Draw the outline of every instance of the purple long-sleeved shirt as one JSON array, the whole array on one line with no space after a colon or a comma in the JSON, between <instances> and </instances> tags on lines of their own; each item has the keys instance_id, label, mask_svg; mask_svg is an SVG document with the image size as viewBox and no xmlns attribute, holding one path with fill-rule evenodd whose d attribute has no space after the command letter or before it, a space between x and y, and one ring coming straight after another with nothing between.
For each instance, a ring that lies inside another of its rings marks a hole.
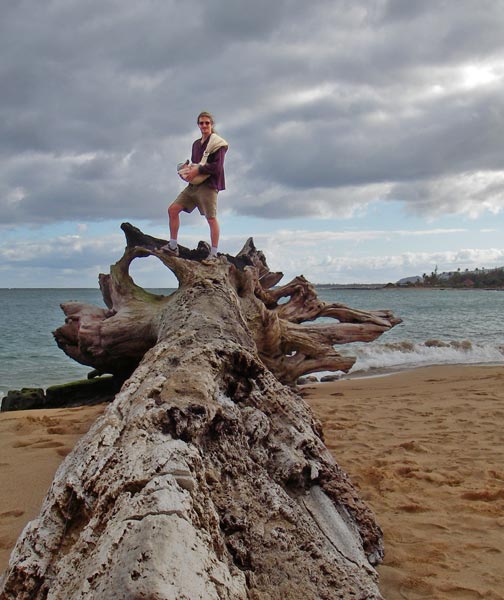
<instances>
[{"instance_id":1,"label":"purple long-sleeved shirt","mask_svg":"<svg viewBox=\"0 0 504 600\"><path fill-rule=\"evenodd\" d=\"M224 161L227 147L222 147L210 155L209 155L206 165L199 165L199 173L204 174L210 174L210 176L205 183L218 191L221 191L225 189ZM199 163L208 144L210 137L201 145L201 139L197 139L193 144L192 149L191 161L195 164Z\"/></svg>"}]
</instances>

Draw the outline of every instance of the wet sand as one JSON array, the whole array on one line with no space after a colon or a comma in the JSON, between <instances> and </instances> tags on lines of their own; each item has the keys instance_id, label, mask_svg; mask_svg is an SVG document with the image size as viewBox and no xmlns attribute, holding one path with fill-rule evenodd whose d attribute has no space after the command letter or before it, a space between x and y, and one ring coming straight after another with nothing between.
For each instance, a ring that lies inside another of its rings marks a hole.
<instances>
[{"instance_id":1,"label":"wet sand","mask_svg":"<svg viewBox=\"0 0 504 600\"><path fill-rule=\"evenodd\" d=\"M504 367L464 367L429 367L386 377L341 380L333 383L306 385L303 393L323 425L326 444L360 489L362 496L374 510L385 535L386 559L379 569L382 595L388 600L443 600L504 599ZM106 406L0 413L0 571L6 568L10 552L24 525L38 514L40 506L60 462Z\"/></svg>"}]
</instances>

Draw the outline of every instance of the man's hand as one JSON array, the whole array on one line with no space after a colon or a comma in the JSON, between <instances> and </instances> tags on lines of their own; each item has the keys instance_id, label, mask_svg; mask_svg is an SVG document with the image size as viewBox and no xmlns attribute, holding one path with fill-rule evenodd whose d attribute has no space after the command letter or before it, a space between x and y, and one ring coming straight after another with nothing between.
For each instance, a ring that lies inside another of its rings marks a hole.
<instances>
[{"instance_id":1,"label":"man's hand","mask_svg":"<svg viewBox=\"0 0 504 600\"><path fill-rule=\"evenodd\" d=\"M186 174L184 174L184 179L189 182L190 182L199 174L199 170L198 165L191 165Z\"/></svg>"}]
</instances>

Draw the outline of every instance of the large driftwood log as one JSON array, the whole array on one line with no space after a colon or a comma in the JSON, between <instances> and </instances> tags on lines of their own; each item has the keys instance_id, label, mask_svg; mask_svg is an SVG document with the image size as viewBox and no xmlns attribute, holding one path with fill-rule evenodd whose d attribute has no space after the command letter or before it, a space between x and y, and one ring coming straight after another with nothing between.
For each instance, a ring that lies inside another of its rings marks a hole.
<instances>
[{"instance_id":1,"label":"large driftwood log","mask_svg":"<svg viewBox=\"0 0 504 600\"><path fill-rule=\"evenodd\" d=\"M0 587L1 600L240 599L254 600L379 599L375 568L383 556L382 533L373 516L323 444L320 428L303 399L278 379L289 382L319 365L349 369L348 360L332 353L332 345L344 339L371 339L397 322L390 314L357 312L346 307L319 303L310 285L302 277L283 288L270 289L280 278L270 273L261 254L250 243L241 255L209 262L184 252L180 258L163 255L158 249L161 242L125 225L128 243L124 256L100 282L108 310L66 305L67 323L58 333L58 343L79 361L123 376L135 369L114 401L60 466L38 518L27 525L15 548ZM154 253L176 274L181 287L169 297L152 296L134 284L127 272L132 259ZM298 321L324 314L343 320L341 331L334 324L326 331L315 324L304 330ZM331 356L326 360L318 354L323 346ZM278 304L287 295L291 302Z\"/></svg>"},{"instance_id":2,"label":"large driftwood log","mask_svg":"<svg viewBox=\"0 0 504 600\"><path fill-rule=\"evenodd\" d=\"M274 288L284 275L270 272L263 253L257 250L250 238L236 257L225 255L216 262L205 262L205 279L203 284L196 266L209 254L204 242L195 250L180 248L180 259L163 254L160 249L167 241L148 236L127 223L121 226L128 240L124 256L112 267L109 275L99 275L100 286L107 309L75 302L62 304L67 320L54 334L59 347L72 358L101 372L111 373L124 378L130 375L137 366L147 350L163 339L164 331L163 321L171 319L171 307L174 297L183 290L192 287L192 295L203 292L204 298L211 298L205 288L212 285L213 273L221 272L240 309L240 315L254 339L260 358L281 382L292 386L301 375L321 371L349 371L355 362L355 357L341 355L333 346L357 341L366 342L372 341L401 321L386 310L364 312L339 304L328 304L319 300L313 286L302 276L283 286ZM136 258L155 255L176 274L180 285L178 293L168 297L151 294L135 284L129 274L130 263ZM334 323L312 323L322 317L334 319ZM208 313L215 309L210 305Z\"/></svg>"}]
</instances>

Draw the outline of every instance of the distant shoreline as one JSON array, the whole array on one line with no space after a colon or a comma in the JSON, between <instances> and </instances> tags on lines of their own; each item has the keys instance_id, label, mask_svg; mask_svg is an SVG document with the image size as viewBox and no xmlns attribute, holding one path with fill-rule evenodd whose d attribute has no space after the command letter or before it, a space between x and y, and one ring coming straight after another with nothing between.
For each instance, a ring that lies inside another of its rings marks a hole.
<instances>
[{"instance_id":1,"label":"distant shoreline","mask_svg":"<svg viewBox=\"0 0 504 600\"><path fill-rule=\"evenodd\" d=\"M466 287L444 286L400 285L388 283L390 284L313 284L316 289L337 290L347 289L350 290L383 290L420 291L445 291L449 290L474 292L475 291L504 291L504 287Z\"/></svg>"}]
</instances>

